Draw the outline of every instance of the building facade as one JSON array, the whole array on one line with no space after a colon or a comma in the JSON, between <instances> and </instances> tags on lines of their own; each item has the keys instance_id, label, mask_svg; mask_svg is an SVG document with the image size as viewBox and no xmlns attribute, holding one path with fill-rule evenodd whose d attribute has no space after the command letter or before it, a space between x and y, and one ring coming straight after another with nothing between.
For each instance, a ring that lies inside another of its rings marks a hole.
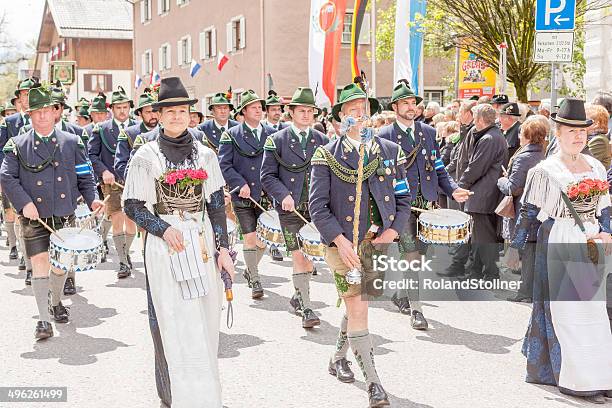
<instances>
[{"instance_id":1,"label":"building facade","mask_svg":"<svg viewBox=\"0 0 612 408\"><path fill-rule=\"evenodd\" d=\"M220 2L208 0L137 0L134 5L134 75L138 75L144 80L138 91L149 85L154 71L162 77L179 75L191 96L200 99L202 108L206 112L208 102L215 93L232 87L235 106L241 90L253 89L262 97L272 87L279 95L289 98L298 86L308 86L308 67L310 0L240 0ZM350 40L352 9L348 9L343 26L342 42L337 80L338 89L352 81L350 63ZM384 61L376 65L376 88L378 97L389 97L393 87L393 61ZM359 48L359 67L367 73L371 71L371 63L368 58L371 42L370 13L364 19ZM443 97L446 90L438 69L425 69L425 93L430 92L431 97ZM192 58L203 67L193 79L189 74ZM217 68L219 53L226 55L230 59L220 72ZM452 71L452 61L449 66Z\"/></svg>"},{"instance_id":2,"label":"building facade","mask_svg":"<svg viewBox=\"0 0 612 408\"><path fill-rule=\"evenodd\" d=\"M587 17L592 23L586 25L585 36L584 56L586 61L586 72L584 78L584 83L588 101L592 100L598 91L608 91L612 92L612 54L610 51L610 45L612 42L612 4L606 8L591 11Z\"/></svg>"},{"instance_id":3,"label":"building facade","mask_svg":"<svg viewBox=\"0 0 612 408\"><path fill-rule=\"evenodd\" d=\"M53 80L52 69L54 64L74 64L73 83L64 85L67 92L67 103L73 106L82 96L91 100L100 91L109 93L118 86L123 86L130 96L133 89L132 83L133 55L132 5L124 0L88 0L85 8L81 0L46 0L36 52L35 70L39 72L42 80Z\"/></svg>"}]
</instances>

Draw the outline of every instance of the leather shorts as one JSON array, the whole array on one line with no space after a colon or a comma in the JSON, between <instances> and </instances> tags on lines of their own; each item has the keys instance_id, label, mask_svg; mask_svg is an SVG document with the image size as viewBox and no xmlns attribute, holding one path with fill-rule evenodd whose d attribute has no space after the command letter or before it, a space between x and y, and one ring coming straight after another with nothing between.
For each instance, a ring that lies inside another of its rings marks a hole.
<instances>
[{"instance_id":1,"label":"leather shorts","mask_svg":"<svg viewBox=\"0 0 612 408\"><path fill-rule=\"evenodd\" d=\"M298 236L299 231L305 224L303 220L298 217L294 212L288 213L279 212L279 219L286 246L288 252L300 250L302 246ZM307 211L301 214L309 221L310 217Z\"/></svg>"},{"instance_id":2,"label":"leather shorts","mask_svg":"<svg viewBox=\"0 0 612 408\"><path fill-rule=\"evenodd\" d=\"M31 257L41 253L48 252L50 243L50 237L51 233L37 220L31 220L22 216L18 218L22 228L22 233L24 241L26 257ZM47 225L56 230L66 227L70 227L74 226L75 217L72 215L65 217L51 217L42 219Z\"/></svg>"},{"instance_id":3,"label":"leather shorts","mask_svg":"<svg viewBox=\"0 0 612 408\"><path fill-rule=\"evenodd\" d=\"M122 212L122 203L121 199L123 191L119 186L113 185L101 184L100 188L104 197L111 196L106 203L106 214L110 216L118 212Z\"/></svg>"}]
</instances>

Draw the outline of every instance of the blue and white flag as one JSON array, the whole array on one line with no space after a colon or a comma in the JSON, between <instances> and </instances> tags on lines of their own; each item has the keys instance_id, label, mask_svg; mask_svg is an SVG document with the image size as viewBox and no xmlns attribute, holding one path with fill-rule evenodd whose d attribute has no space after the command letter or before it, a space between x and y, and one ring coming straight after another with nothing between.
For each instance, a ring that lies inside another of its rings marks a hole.
<instances>
[{"instance_id":1,"label":"blue and white flag","mask_svg":"<svg viewBox=\"0 0 612 408\"><path fill-rule=\"evenodd\" d=\"M138 75L136 75L134 85L135 89L139 88L142 84L143 82L142 78Z\"/></svg>"},{"instance_id":2,"label":"blue and white flag","mask_svg":"<svg viewBox=\"0 0 612 408\"><path fill-rule=\"evenodd\" d=\"M192 60L190 70L190 75L192 78L196 76L200 70L201 69L201 65L193 59Z\"/></svg>"}]
</instances>

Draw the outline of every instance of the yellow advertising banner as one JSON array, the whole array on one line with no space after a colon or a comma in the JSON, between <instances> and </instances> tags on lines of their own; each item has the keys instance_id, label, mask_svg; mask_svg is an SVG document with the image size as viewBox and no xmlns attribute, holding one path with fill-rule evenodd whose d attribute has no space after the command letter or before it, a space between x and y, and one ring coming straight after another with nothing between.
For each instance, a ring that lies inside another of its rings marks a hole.
<instances>
[{"instance_id":1,"label":"yellow advertising banner","mask_svg":"<svg viewBox=\"0 0 612 408\"><path fill-rule=\"evenodd\" d=\"M459 58L459 98L468 99L473 96L494 96L496 87L496 72L484 61L480 59L474 54L462 49L461 48Z\"/></svg>"}]
</instances>

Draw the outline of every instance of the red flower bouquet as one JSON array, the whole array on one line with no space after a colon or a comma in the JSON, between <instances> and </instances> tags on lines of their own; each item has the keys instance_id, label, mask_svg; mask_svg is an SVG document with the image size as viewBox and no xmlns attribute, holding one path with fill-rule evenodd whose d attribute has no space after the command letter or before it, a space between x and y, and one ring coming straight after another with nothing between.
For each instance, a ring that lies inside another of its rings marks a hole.
<instances>
[{"instance_id":1,"label":"red flower bouquet","mask_svg":"<svg viewBox=\"0 0 612 408\"><path fill-rule=\"evenodd\" d=\"M186 188L192 186L196 186L201 185L208 177L208 173L204 170L185 169L181 170L172 170L165 173L160 177L160 181L167 184L172 186L176 186L180 188Z\"/></svg>"},{"instance_id":2,"label":"red flower bouquet","mask_svg":"<svg viewBox=\"0 0 612 408\"><path fill-rule=\"evenodd\" d=\"M568 187L567 194L569 198L573 201L582 200L592 197L602 195L608 192L609 187L609 183L606 181L591 179L585 179L577 183L572 184Z\"/></svg>"}]
</instances>

